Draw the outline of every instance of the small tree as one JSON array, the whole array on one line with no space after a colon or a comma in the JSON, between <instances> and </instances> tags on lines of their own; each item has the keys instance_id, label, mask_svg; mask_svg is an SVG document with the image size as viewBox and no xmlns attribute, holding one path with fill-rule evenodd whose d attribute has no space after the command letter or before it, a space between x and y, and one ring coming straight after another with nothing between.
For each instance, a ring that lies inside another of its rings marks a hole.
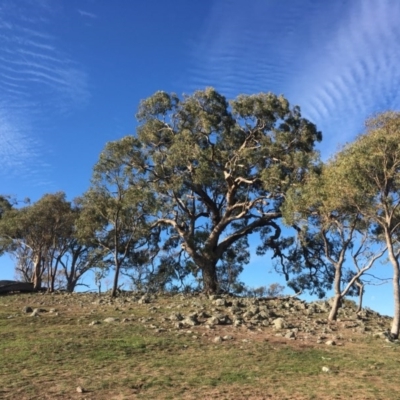
<instances>
[{"instance_id":1,"label":"small tree","mask_svg":"<svg viewBox=\"0 0 400 400\"><path fill-rule=\"evenodd\" d=\"M35 203L18 209L13 209L5 213L0 221L0 237L9 241L5 250L17 256L27 257L28 253L33 265L31 278L34 285L34 289L41 289L42 279L45 272L54 277L56 276L56 271L51 269L53 259L58 251L60 251L60 245L65 237L71 234L71 227L69 218L71 210L70 203L66 201L64 193L47 194ZM25 260L22 259L17 261L19 266L25 265L30 267Z\"/></svg>"},{"instance_id":2,"label":"small tree","mask_svg":"<svg viewBox=\"0 0 400 400\"><path fill-rule=\"evenodd\" d=\"M391 330L392 338L398 338L400 329L400 265L399 261L400 253L399 239L400 217L399 207L400 203L400 112L385 112L367 121L365 134L359 136L355 142L347 146L339 152L335 160L336 168L340 171L341 175L337 183L337 190L345 195L348 202L352 204L376 231L377 238L382 240L387 247L389 261L392 265L393 271L394 316Z\"/></svg>"},{"instance_id":3,"label":"small tree","mask_svg":"<svg viewBox=\"0 0 400 400\"><path fill-rule=\"evenodd\" d=\"M111 297L116 296L121 268L130 267L125 263L129 261L132 268L136 263L140 264L146 261L143 257L143 251L150 242L150 236L148 226L148 216L153 204L152 196L148 191L144 178L129 166L131 158L135 156L137 141L129 137L119 142L110 142L106 146L94 168L91 187L84 195L81 200L82 209L78 224L78 230L80 238L100 246L107 255L112 257L115 269ZM125 152L126 147L130 149L130 153Z\"/></svg>"},{"instance_id":4,"label":"small tree","mask_svg":"<svg viewBox=\"0 0 400 400\"><path fill-rule=\"evenodd\" d=\"M372 247L377 243L376 237L358 209L346 196L346 192L338 189L341 171L340 166L333 160L324 165L319 174L311 175L306 185L300 189L294 188L288 191L288 196L284 208L286 223L302 226L298 231L301 243L303 258L317 270L323 269L322 277L324 282L317 284L327 288L334 287L334 299L328 319L335 320L343 297L349 293L359 280L361 276L373 266L376 260L384 254L387 248L371 251ZM345 267L346 258L351 256L354 262L355 270L351 273L346 273ZM305 246L309 246L313 251L302 249Z\"/></svg>"}]
</instances>

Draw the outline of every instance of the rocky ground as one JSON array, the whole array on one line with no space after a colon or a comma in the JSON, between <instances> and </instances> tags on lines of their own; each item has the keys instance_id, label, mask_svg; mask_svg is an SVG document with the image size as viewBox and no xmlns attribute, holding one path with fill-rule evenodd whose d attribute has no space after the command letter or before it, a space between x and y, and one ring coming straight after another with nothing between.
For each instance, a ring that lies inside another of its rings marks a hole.
<instances>
[{"instance_id":1,"label":"rocky ground","mask_svg":"<svg viewBox=\"0 0 400 400\"><path fill-rule=\"evenodd\" d=\"M398 341L392 342L387 338L392 319L367 309L358 314L354 302L345 301L335 322L327 322L330 301L308 303L295 297L265 298L242 298L225 295L211 296L200 294L144 294L125 292L113 299L106 294L86 293L43 293L9 294L0 297L0 351L3 357L0 366L0 399L85 399L89 400L174 398L191 399L286 399L294 400L314 399L398 399Z\"/></svg>"},{"instance_id":2,"label":"rocky ground","mask_svg":"<svg viewBox=\"0 0 400 400\"><path fill-rule=\"evenodd\" d=\"M101 324L139 324L159 335L166 331L192 335L193 339L208 340L215 343L234 340L245 342L249 340L288 340L300 345L342 345L360 335L372 335L387 340L391 319L371 310L366 309L357 314L355 304L350 301L345 301L339 312L337 321L328 323L327 318L330 307L330 300L308 303L297 298L241 298L224 295L154 295L131 293L124 293L114 299L105 295L53 293L49 294L27 296L26 300L31 299L38 303L36 307L28 303L21 311L33 317L42 318L49 314L55 316L68 314L70 318L77 318L81 322L87 321L89 325L95 327ZM109 315L104 319L93 318L97 315ZM8 318L18 318L17 313Z\"/></svg>"}]
</instances>

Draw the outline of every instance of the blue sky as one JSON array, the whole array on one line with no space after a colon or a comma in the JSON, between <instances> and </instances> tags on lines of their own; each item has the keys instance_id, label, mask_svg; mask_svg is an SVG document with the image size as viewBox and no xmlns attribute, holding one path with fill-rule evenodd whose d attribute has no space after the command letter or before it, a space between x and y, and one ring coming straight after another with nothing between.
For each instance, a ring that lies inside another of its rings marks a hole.
<instances>
[{"instance_id":1,"label":"blue sky","mask_svg":"<svg viewBox=\"0 0 400 400\"><path fill-rule=\"evenodd\" d=\"M135 115L139 101L159 90L187 93L212 85L229 99L243 93L272 92L285 95L291 103L300 105L303 115L315 122L325 137L319 148L324 158L334 153L339 147L362 131L365 118L378 111L400 108L400 4L398 0L304 1L288 0L204 0L200 1L166 0L1 0L0 9L0 193L37 200L45 193L63 190L70 199L83 193L88 187L92 167L106 142L135 132ZM269 272L270 259L255 258L243 276L250 285L268 284L279 279ZM391 285L378 288L367 288L366 304L387 314L392 314ZM4 257L0 260L1 276L12 278L12 263ZM390 275L390 267L383 267L386 275Z\"/></svg>"}]
</instances>

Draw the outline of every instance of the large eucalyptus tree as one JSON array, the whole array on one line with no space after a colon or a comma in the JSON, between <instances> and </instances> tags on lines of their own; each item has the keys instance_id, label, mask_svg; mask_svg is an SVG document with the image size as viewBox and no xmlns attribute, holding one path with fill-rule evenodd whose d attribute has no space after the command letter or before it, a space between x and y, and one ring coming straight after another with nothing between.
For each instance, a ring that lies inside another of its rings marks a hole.
<instances>
[{"instance_id":1,"label":"large eucalyptus tree","mask_svg":"<svg viewBox=\"0 0 400 400\"><path fill-rule=\"evenodd\" d=\"M158 92L140 103L138 114L139 126L137 130L137 137L141 151L124 160L136 171L146 177L149 190L156 196L158 207L154 226L166 226L173 229L178 242L202 274L204 292L215 292L219 289L218 278L218 268L228 250L254 233L260 234L265 244L274 248L281 232L278 222L281 217L281 207L285 200L285 194L290 186L301 185L309 170L313 168L317 156L313 145L322 139L314 124L301 117L300 107L290 107L285 97L267 93L252 95L241 95L229 102L214 89L208 88L179 99L176 95ZM245 253L238 259L244 262L248 259ZM127 141L127 152L131 151Z\"/></svg>"}]
</instances>

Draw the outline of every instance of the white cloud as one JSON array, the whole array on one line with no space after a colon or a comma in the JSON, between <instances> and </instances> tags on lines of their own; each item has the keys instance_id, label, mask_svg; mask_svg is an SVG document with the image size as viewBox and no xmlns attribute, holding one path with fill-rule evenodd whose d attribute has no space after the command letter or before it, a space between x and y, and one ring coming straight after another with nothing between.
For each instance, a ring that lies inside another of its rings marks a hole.
<instances>
[{"instance_id":1,"label":"white cloud","mask_svg":"<svg viewBox=\"0 0 400 400\"><path fill-rule=\"evenodd\" d=\"M271 91L284 94L292 103L300 105L304 115L313 120L324 133L323 152L325 156L334 152L338 145L350 140L362 129L363 121L372 113L386 109L400 107L400 95L398 89L400 81L400 3L396 0L355 0L351 2L295 2L288 0L280 2L267 2L256 0L249 4L238 0L214 3L200 36L198 45L193 44L194 48L190 85L193 90L212 85L229 97L234 96L238 93L254 93L262 91Z\"/></svg>"},{"instance_id":2,"label":"white cloud","mask_svg":"<svg viewBox=\"0 0 400 400\"><path fill-rule=\"evenodd\" d=\"M97 15L93 13L79 9L77 10L79 14L83 17L87 17L92 19L96 19L97 17Z\"/></svg>"},{"instance_id":3,"label":"white cloud","mask_svg":"<svg viewBox=\"0 0 400 400\"><path fill-rule=\"evenodd\" d=\"M49 1L42 1L39 8L27 0L17 9L11 2L7 2L8 7L0 8L0 153L2 164L0 175L4 177L17 176L21 179L29 180L30 184L45 184L48 180L50 166L42 161L51 150L51 145L44 142L36 124L40 120L42 124L52 113L68 112L87 103L90 95L87 84L87 76L82 67L60 48L58 38L49 32L51 26L46 20L58 17L54 8Z\"/></svg>"}]
</instances>

